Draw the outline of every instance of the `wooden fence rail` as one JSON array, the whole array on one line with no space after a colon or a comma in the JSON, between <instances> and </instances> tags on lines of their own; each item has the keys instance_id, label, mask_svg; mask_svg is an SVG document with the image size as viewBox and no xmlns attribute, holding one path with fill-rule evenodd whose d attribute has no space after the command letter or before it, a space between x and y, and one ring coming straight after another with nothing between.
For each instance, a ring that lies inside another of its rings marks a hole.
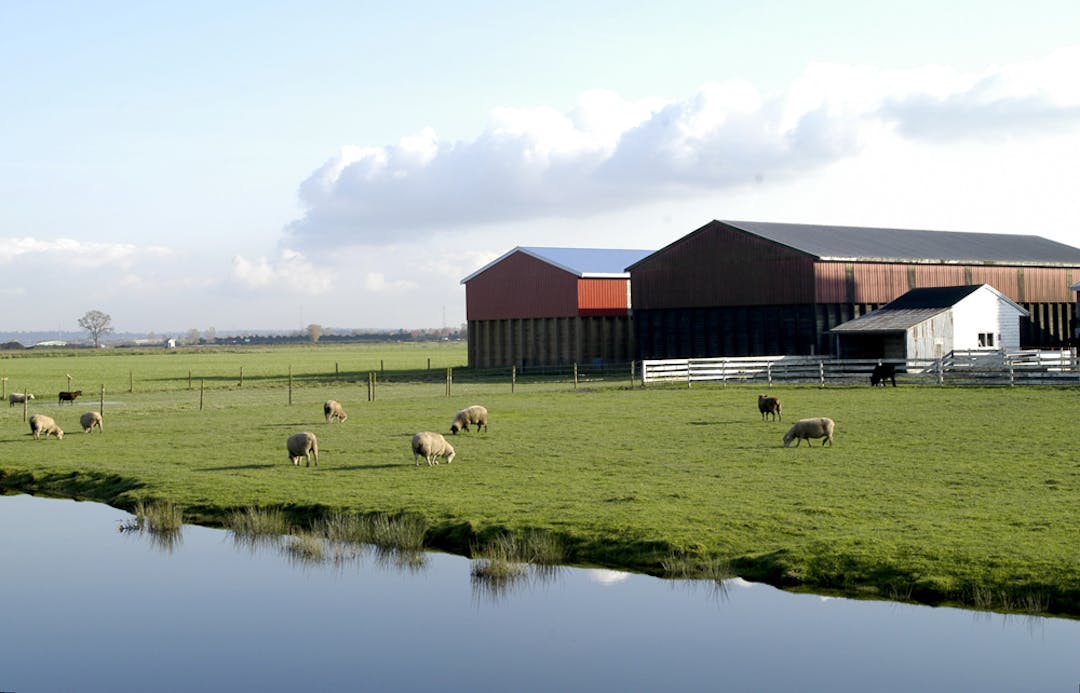
<instances>
[{"instance_id":1,"label":"wooden fence rail","mask_svg":"<svg viewBox=\"0 0 1080 693\"><path fill-rule=\"evenodd\" d=\"M877 359L843 359L809 356L767 356L754 357L648 360L642 362L642 383L679 382L691 387L695 382L746 383L758 382L770 387L773 382L827 384L867 384L874 367L881 362ZM1035 384L1080 385L1080 362L1074 350L1051 351L1031 350L1009 353L991 350L954 351L940 359L885 360L896 365L897 382L945 385L1002 385Z\"/></svg>"}]
</instances>

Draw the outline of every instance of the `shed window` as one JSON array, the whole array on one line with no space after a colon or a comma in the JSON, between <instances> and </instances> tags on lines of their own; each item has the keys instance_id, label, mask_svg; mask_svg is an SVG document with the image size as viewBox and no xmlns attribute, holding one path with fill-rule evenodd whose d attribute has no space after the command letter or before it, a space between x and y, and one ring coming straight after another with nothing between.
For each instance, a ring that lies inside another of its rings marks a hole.
<instances>
[{"instance_id":1,"label":"shed window","mask_svg":"<svg viewBox=\"0 0 1080 693\"><path fill-rule=\"evenodd\" d=\"M992 333L978 333L978 341L979 347L994 347L995 343L994 334Z\"/></svg>"}]
</instances>

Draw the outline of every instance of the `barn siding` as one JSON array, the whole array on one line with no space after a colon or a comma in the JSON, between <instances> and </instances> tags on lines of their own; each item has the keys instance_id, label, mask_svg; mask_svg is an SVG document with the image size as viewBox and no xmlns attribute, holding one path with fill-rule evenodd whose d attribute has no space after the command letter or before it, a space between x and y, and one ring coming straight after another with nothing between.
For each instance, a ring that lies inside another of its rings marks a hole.
<instances>
[{"instance_id":1,"label":"barn siding","mask_svg":"<svg viewBox=\"0 0 1080 693\"><path fill-rule=\"evenodd\" d=\"M468 321L469 367L480 369L515 366L526 368L534 366L566 366L576 363L585 367L630 361L634 352L633 332L629 315L618 316L535 318L478 321Z\"/></svg>"},{"instance_id":2,"label":"barn siding","mask_svg":"<svg viewBox=\"0 0 1080 693\"><path fill-rule=\"evenodd\" d=\"M716 222L712 222L641 261L630 269L634 309L701 308L720 306L756 306L807 303L813 303L814 281L812 258L804 254Z\"/></svg>"},{"instance_id":3,"label":"barn siding","mask_svg":"<svg viewBox=\"0 0 1080 693\"><path fill-rule=\"evenodd\" d=\"M582 278L577 281L577 299L579 314L585 316L612 316L625 315L629 307L629 293L627 288L629 284L628 279L604 279Z\"/></svg>"},{"instance_id":4,"label":"barn siding","mask_svg":"<svg viewBox=\"0 0 1080 693\"><path fill-rule=\"evenodd\" d=\"M468 281L466 285L466 320L489 320L576 316L578 312L578 281L576 276L522 252L516 252Z\"/></svg>"}]
</instances>

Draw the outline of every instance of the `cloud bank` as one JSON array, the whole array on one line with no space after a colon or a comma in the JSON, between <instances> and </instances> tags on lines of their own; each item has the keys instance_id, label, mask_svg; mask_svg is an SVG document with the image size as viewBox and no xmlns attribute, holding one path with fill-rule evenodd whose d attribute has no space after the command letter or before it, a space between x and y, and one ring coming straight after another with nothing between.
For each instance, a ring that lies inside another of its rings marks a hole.
<instances>
[{"instance_id":1,"label":"cloud bank","mask_svg":"<svg viewBox=\"0 0 1080 693\"><path fill-rule=\"evenodd\" d=\"M587 91L568 113L545 107L495 109L485 130L472 142L443 142L431 127L388 146L345 146L299 186L305 214L286 227L286 245L314 248L345 244L378 245L421 239L438 230L502 222L599 214L640 204L767 181L786 181L858 154L867 138L886 131L913 141L935 142L1032 134L1048 130L1076 129L1080 123L1080 97L1073 75L1080 73L1080 47L1071 47L1030 63L993 67L975 75L936 66L904 71L824 64L810 65L785 93L767 98L745 81L708 84L684 100L646 99L631 102L610 91Z\"/></svg>"}]
</instances>

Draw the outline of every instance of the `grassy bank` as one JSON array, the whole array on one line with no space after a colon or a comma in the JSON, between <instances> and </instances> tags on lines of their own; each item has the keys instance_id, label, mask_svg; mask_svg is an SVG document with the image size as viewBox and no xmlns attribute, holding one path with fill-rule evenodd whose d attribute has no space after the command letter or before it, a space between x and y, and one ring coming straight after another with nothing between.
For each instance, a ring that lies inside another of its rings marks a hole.
<instances>
[{"instance_id":1,"label":"grassy bank","mask_svg":"<svg viewBox=\"0 0 1080 693\"><path fill-rule=\"evenodd\" d=\"M67 373L108 362L115 393L106 397L105 434L84 435L77 427L78 414L97 407L96 399L61 408L46 395L31 404L31 412L51 414L67 433L63 440L32 441L20 408L4 408L0 430L0 488L93 499L132 509L139 499L167 499L184 507L187 519L221 525L232 512L252 506L281 509L294 521L313 525L332 512L404 513L425 518L428 544L465 553L494 536L539 529L561 539L567 561L664 573L664 565L724 564L743 577L850 594L1001 609L1080 614L1080 468L1074 446L1080 390L1033 388L773 388L784 401L785 420L826 414L838 422L835 448L784 449L780 441L787 424L762 422L756 408L757 388L716 387L630 389L622 383L573 388L568 384L522 387L482 384L457 386L449 399L442 383L387 383L375 403L366 400L366 380L315 376L294 382L292 407L279 377L240 387L226 377L243 358L246 372L277 372L291 364L295 373L334 373L334 362L348 363L350 348L203 354L58 357L57 368L45 359L0 359L0 375L61 390ZM415 468L408 441L417 430L447 431L454 410L479 401L492 410L490 433L448 436L459 452L452 465ZM320 467L292 467L283 448L286 436L307 429L319 436ZM186 370L208 369L202 359L225 360L220 383L199 410L199 392L186 390ZM344 425L323 423L320 403L329 397L343 402L350 416ZM160 371L160 386L127 388L128 370ZM448 360L464 361L463 347L437 353ZM380 357L367 351L368 365Z\"/></svg>"}]
</instances>

